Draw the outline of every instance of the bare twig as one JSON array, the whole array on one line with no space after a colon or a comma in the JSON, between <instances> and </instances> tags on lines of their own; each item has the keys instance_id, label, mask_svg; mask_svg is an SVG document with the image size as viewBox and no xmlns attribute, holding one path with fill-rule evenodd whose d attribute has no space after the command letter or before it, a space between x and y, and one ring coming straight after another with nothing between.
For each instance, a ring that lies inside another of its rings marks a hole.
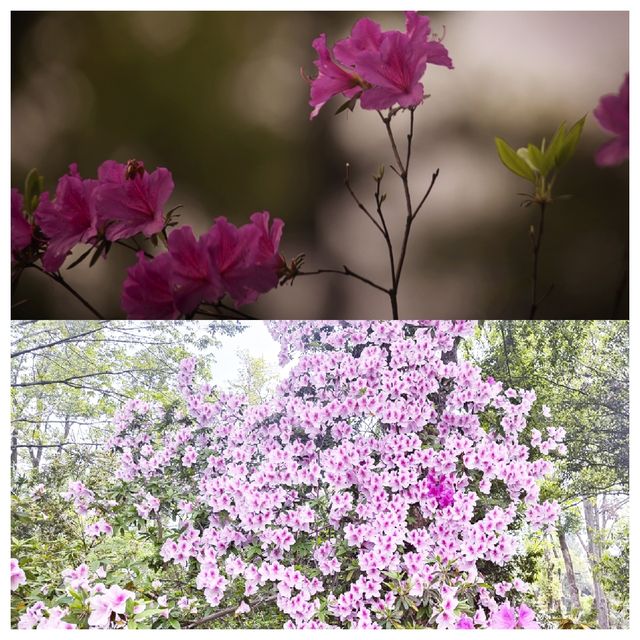
<instances>
[{"instance_id":1,"label":"bare twig","mask_svg":"<svg viewBox=\"0 0 640 640\"><path fill-rule=\"evenodd\" d=\"M29 266L36 269L62 286L78 300L99 319L104 319L104 316L97 311L93 306L65 281L61 274L57 273L50 273L37 265L33 264L29 265Z\"/></svg>"},{"instance_id":2,"label":"bare twig","mask_svg":"<svg viewBox=\"0 0 640 640\"><path fill-rule=\"evenodd\" d=\"M358 274L350 269L345 265L343 265L343 270L331 269L320 269L313 271L299 271L297 275L300 276L315 275L323 273L331 273L353 277L384 293L389 294L389 290L365 277Z\"/></svg>"},{"instance_id":3,"label":"bare twig","mask_svg":"<svg viewBox=\"0 0 640 640\"><path fill-rule=\"evenodd\" d=\"M189 624L186 628L189 629L197 628L199 626L226 616L236 611L238 605L232 605L195 621ZM272 595L249 603L249 606L253 609L276 600L276 596Z\"/></svg>"}]
</instances>

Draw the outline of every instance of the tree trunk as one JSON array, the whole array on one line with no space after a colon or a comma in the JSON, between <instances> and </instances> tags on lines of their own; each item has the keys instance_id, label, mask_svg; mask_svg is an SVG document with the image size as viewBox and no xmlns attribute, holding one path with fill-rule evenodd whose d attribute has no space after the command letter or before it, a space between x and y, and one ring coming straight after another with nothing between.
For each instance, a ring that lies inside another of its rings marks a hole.
<instances>
[{"instance_id":1,"label":"tree trunk","mask_svg":"<svg viewBox=\"0 0 640 640\"><path fill-rule=\"evenodd\" d=\"M554 612L559 611L559 607L554 595L554 566L553 559L548 547L545 546L544 553L544 562L546 577L549 587L547 595L546 609L550 612Z\"/></svg>"},{"instance_id":2,"label":"tree trunk","mask_svg":"<svg viewBox=\"0 0 640 640\"><path fill-rule=\"evenodd\" d=\"M579 594L572 560L566 538L566 533L562 530L558 530L558 538L564 564L569 594L570 609L578 611L580 610L580 605Z\"/></svg>"},{"instance_id":3,"label":"tree trunk","mask_svg":"<svg viewBox=\"0 0 640 640\"><path fill-rule=\"evenodd\" d=\"M591 499L588 498L583 501L583 512L584 510L588 547L588 558L591 569L594 589L594 602L596 607L598 624L601 629L609 629L610 627L608 607L606 598L601 584L597 576L596 567L601 558L601 551L598 538L599 530L598 520L595 506Z\"/></svg>"},{"instance_id":4,"label":"tree trunk","mask_svg":"<svg viewBox=\"0 0 640 640\"><path fill-rule=\"evenodd\" d=\"M18 447L17 449L18 441L18 433L16 429L13 429L11 437L11 447L12 445L10 463L12 472L16 472L18 457Z\"/></svg>"}]
</instances>

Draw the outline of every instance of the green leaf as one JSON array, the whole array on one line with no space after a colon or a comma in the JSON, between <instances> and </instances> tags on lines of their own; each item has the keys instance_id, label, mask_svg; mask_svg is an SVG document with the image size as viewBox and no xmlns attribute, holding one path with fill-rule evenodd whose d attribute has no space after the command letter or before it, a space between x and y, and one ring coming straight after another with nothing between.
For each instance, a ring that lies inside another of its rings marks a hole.
<instances>
[{"instance_id":1,"label":"green leaf","mask_svg":"<svg viewBox=\"0 0 640 640\"><path fill-rule=\"evenodd\" d=\"M79 264L95 249L92 245L88 250L87 250L78 258L71 263L67 268L67 270L73 269L73 268Z\"/></svg>"},{"instance_id":2,"label":"green leaf","mask_svg":"<svg viewBox=\"0 0 640 640\"><path fill-rule=\"evenodd\" d=\"M140 621L151 617L159 614L163 610L156 608L152 608L150 609L146 609L138 614L135 615L135 620Z\"/></svg>"},{"instance_id":3,"label":"green leaf","mask_svg":"<svg viewBox=\"0 0 640 640\"><path fill-rule=\"evenodd\" d=\"M347 109L353 111L357 102L358 97L359 99L359 93L358 95L348 100L344 103L336 110L335 115L339 114Z\"/></svg>"},{"instance_id":4,"label":"green leaf","mask_svg":"<svg viewBox=\"0 0 640 640\"><path fill-rule=\"evenodd\" d=\"M529 158L534 167L542 176L546 177L554 165L554 159L547 156L547 154L542 152L538 147L530 143L527 147Z\"/></svg>"},{"instance_id":5,"label":"green leaf","mask_svg":"<svg viewBox=\"0 0 640 640\"><path fill-rule=\"evenodd\" d=\"M565 140L565 122L562 122L554 134L550 143L545 152L545 160L551 163L552 168L557 166L557 157Z\"/></svg>"},{"instance_id":6,"label":"green leaf","mask_svg":"<svg viewBox=\"0 0 640 640\"><path fill-rule=\"evenodd\" d=\"M499 157L505 167L515 174L535 184L535 176L534 172L526 161L520 157L512 147L502 138L496 137L495 142Z\"/></svg>"},{"instance_id":7,"label":"green leaf","mask_svg":"<svg viewBox=\"0 0 640 640\"><path fill-rule=\"evenodd\" d=\"M574 124L566 135L556 156L556 166L559 167L567 162L573 155L582 132L586 117L586 113L581 119Z\"/></svg>"},{"instance_id":8,"label":"green leaf","mask_svg":"<svg viewBox=\"0 0 640 640\"><path fill-rule=\"evenodd\" d=\"M39 196L43 189L44 181L36 169L34 167L27 175L25 180L24 195L24 206L29 216L33 213L39 201Z\"/></svg>"}]
</instances>

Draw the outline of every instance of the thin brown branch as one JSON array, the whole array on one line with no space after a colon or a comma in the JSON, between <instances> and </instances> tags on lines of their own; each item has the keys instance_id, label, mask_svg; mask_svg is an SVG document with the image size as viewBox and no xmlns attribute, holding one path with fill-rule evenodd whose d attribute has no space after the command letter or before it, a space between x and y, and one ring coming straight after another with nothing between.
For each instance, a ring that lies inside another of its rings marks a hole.
<instances>
[{"instance_id":1,"label":"thin brown branch","mask_svg":"<svg viewBox=\"0 0 640 640\"><path fill-rule=\"evenodd\" d=\"M219 619L235 612L237 605L232 605L195 621L189 624L186 628L188 629L192 629L212 621ZM248 603L252 610L253 609L276 600L276 596L272 595L265 598Z\"/></svg>"}]
</instances>

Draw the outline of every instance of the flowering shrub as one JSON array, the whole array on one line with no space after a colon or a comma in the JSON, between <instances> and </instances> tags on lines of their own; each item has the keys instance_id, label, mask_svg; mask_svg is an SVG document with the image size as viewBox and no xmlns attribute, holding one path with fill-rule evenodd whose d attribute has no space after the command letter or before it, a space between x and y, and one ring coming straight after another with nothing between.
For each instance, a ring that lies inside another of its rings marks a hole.
<instances>
[{"instance_id":1,"label":"flowering shrub","mask_svg":"<svg viewBox=\"0 0 640 640\"><path fill-rule=\"evenodd\" d=\"M17 625L19 629L37 629L116 628L144 628L155 618L162 617L167 618L168 610L160 608L161 602L151 603L139 597L133 592L122 588L117 584L112 584L108 588L101 582L94 580L107 577L103 566L92 573L84 563L73 569L63 571L64 588L66 595L62 599L68 606L47 607L43 601L37 601L22 614Z\"/></svg>"},{"instance_id":2,"label":"flowering shrub","mask_svg":"<svg viewBox=\"0 0 640 640\"><path fill-rule=\"evenodd\" d=\"M171 172L162 167L148 174L142 162L130 160L126 165L108 159L98 169L98 179L82 179L75 164L70 165L69 174L60 178L54 199L42 190L42 180L32 173L27 180L24 196L12 188L11 199L12 232L11 241L13 267L19 269L35 267L69 288L59 271L73 248L82 243L91 245L69 268L73 268L92 253L91 265L101 256L106 257L114 243L137 252L138 262L129 269L122 290L122 307L130 319L173 319L198 313L207 314L206 305L218 307L227 293L237 306L252 302L277 285L283 261L277 252L284 223L276 218L270 227L268 212L253 213L250 223L238 228L222 217L217 218L208 232L196 239L189 225L167 232L178 224L174 217L175 208L165 213L164 208L174 188ZM141 249L137 236L149 238L155 246L162 242L169 251L154 256ZM96 312L87 302L74 292L89 309ZM123 242L130 239L133 245Z\"/></svg>"},{"instance_id":3,"label":"flowering shrub","mask_svg":"<svg viewBox=\"0 0 640 640\"><path fill-rule=\"evenodd\" d=\"M540 483L554 467L543 451L563 453L564 430L550 425L545 436L526 427L536 399L532 390L508 388L491 378L483 380L477 367L457 357L458 344L474 329L471 322L434 321L396 322L270 322L271 334L281 343L281 364L292 362L292 369L271 400L252 406L243 395L219 392L198 377L196 360L183 360L177 382L184 400L182 406L163 407L136 400L128 402L115 419L115 431L108 444L118 458L115 486L89 489L80 482L70 483L66 498L85 510L89 531L115 535L135 528L155 543L154 571L122 585L114 581L109 588L93 584L87 565L63 572L66 590L78 592L83 614L64 620L84 626L140 625L140 615L155 616L154 626L197 626L226 615L242 616L268 605L277 607L287 628L351 627L529 628L539 624L525 601L528 585L517 577L494 584L487 581L492 566L503 567L522 552L522 530L534 531L553 526L559 511L557 502L540 500ZM197 620L187 615L197 603L205 615ZM158 601L152 609L146 593ZM134 596L139 588L146 599Z\"/></svg>"}]
</instances>

